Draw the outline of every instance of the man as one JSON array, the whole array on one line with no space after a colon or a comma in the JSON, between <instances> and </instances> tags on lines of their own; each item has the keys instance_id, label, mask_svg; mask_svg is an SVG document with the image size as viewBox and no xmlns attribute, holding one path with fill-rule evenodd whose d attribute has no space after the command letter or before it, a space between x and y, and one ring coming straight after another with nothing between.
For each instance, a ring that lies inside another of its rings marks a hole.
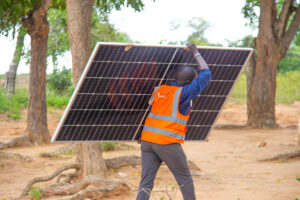
<instances>
[{"instance_id":1,"label":"man","mask_svg":"<svg viewBox=\"0 0 300 200\"><path fill-rule=\"evenodd\" d=\"M186 130L186 125L190 114L191 106L191 101L201 93L208 84L212 76L207 64L202 57L193 43L187 43L187 49L194 57L198 66L199 74L196 69L191 66L180 66L176 71L175 80L169 84L156 87L149 101L151 107L151 111L146 118L141 137L142 165L142 174L137 196L137 200L148 200L153 187L156 174L163 160L173 174L179 186L185 200L195 200L195 195L193 181L187 164L186 157L180 143L183 143Z\"/></svg>"}]
</instances>

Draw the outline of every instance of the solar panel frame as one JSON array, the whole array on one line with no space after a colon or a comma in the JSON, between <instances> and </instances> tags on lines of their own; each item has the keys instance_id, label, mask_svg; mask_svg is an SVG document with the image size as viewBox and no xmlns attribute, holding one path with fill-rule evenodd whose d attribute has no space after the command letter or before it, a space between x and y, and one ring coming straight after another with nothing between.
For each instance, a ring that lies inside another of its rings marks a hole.
<instances>
[{"instance_id":1,"label":"solar panel frame","mask_svg":"<svg viewBox=\"0 0 300 200\"><path fill-rule=\"evenodd\" d=\"M77 84L68 104L61 118L52 138L50 142L86 142L109 141L117 141L115 140L78 140L66 141L56 140L58 134L62 128L63 123L64 123L69 112L75 100L83 83L84 79L89 71L89 70L92 65L93 61L96 56L99 49L102 45L120 46L124 46L129 48L129 50L132 46L143 47L156 47L173 48L177 48L173 55L171 60L168 65L170 66L178 50L186 47L182 45L151 45L137 44L127 43L97 42L97 43L91 55ZM253 52L253 48L248 48L226 47L202 46L198 48L197 46L198 50L203 49L211 49L230 50L249 51L249 53L236 78L233 82L233 84L229 91L227 95L224 95L225 99L220 109L219 109L216 117L212 124L208 126L209 130L204 139L198 140L186 140L190 142L193 141L207 141L215 124L219 117L221 112L229 97L238 79L241 74L243 69L250 58ZM139 130L142 126L145 118L148 112L145 112L142 120L141 120L135 133L131 140L120 140L123 141L136 141L136 136ZM160 81L160 85L164 79L168 69L168 67ZM191 128L196 127L203 127L203 125L198 126L196 125L189 125ZM202 93L198 96L203 96ZM198 112L199 110L195 111ZM220 58L215 58L218 59ZM224 66L227 67L229 66ZM214 96L216 95L211 95Z\"/></svg>"}]
</instances>

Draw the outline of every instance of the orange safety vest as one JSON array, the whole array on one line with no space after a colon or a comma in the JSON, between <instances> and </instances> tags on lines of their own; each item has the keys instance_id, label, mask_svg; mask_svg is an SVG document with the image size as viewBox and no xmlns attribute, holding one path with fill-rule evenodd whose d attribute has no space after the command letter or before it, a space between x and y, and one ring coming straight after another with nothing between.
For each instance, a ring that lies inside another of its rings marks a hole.
<instances>
[{"instance_id":1,"label":"orange safety vest","mask_svg":"<svg viewBox=\"0 0 300 200\"><path fill-rule=\"evenodd\" d=\"M188 115L182 115L178 110L180 95L181 95L182 87L171 86L165 85L159 86L161 87L156 87L148 104L152 106L151 111L148 115L145 121L144 127L142 133L141 140L159 144L181 143L185 142L184 141L186 130L186 125L189 118L190 111Z\"/></svg>"}]
</instances>

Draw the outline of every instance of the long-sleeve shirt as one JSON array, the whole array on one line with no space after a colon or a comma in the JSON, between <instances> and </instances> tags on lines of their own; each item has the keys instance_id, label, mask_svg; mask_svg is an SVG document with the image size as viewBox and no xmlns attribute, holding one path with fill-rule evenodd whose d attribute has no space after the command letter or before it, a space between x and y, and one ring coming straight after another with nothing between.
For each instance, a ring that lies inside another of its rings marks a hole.
<instances>
[{"instance_id":1,"label":"long-sleeve shirt","mask_svg":"<svg viewBox=\"0 0 300 200\"><path fill-rule=\"evenodd\" d=\"M182 90L179 102L179 112L184 115L188 115L190 110L190 104L191 100L198 96L205 88L208 84L210 81L212 77L212 75L209 69L202 69L204 70L200 70L200 71L197 78L193 80L190 84L184 86ZM174 81L167 85L173 86L182 87L175 81Z\"/></svg>"}]
</instances>

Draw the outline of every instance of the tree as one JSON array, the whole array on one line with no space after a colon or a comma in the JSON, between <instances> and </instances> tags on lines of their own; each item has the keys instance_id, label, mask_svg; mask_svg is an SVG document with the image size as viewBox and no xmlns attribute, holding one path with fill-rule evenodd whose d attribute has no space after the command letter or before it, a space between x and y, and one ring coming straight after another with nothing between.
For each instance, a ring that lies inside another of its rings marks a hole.
<instances>
[{"instance_id":1,"label":"tree","mask_svg":"<svg viewBox=\"0 0 300 200\"><path fill-rule=\"evenodd\" d=\"M244 15L250 19L250 22L254 22L256 15L254 7L260 6L259 27L259 32L257 37L255 40L255 46L257 54L256 59L256 63L252 72L249 76L250 83L248 102L248 125L251 127L261 128L262 127L277 127L275 116L275 103L276 81L277 68L280 61L286 54L287 51L299 28L300 18L300 7L296 0L274 1L276 0L246 0L246 4L243 9Z\"/></svg>"},{"instance_id":2,"label":"tree","mask_svg":"<svg viewBox=\"0 0 300 200\"><path fill-rule=\"evenodd\" d=\"M92 16L93 10L94 0L83 1L77 0L67 0L67 7L68 25L70 45L71 49L72 57L73 79L75 84L77 83L80 77L89 58L91 50L91 34ZM107 171L107 168L103 159L102 154L100 147L97 143L86 144L84 143L80 143L80 152L77 158L78 163L81 167L80 176L81 180L84 180L91 175L100 178L104 178ZM105 0L103 1L97 1L97 5L105 10L108 10L114 8L121 9L119 8L126 3L123 0L110 2ZM132 7L136 10L142 9L143 5L141 1L127 1L126 4Z\"/></svg>"},{"instance_id":3,"label":"tree","mask_svg":"<svg viewBox=\"0 0 300 200\"><path fill-rule=\"evenodd\" d=\"M14 145L27 143L36 144L50 143L50 135L48 130L47 121L46 92L46 77L47 43L49 28L47 17L47 12L51 4L52 0L22 0L18 1L12 0L1 2L0 11L0 23L1 33L7 35L13 30L13 34L16 28L21 24L26 30L31 39L30 64L29 96L27 126L26 130L27 134L6 144L1 145L0 148L6 147Z\"/></svg>"},{"instance_id":4,"label":"tree","mask_svg":"<svg viewBox=\"0 0 300 200\"><path fill-rule=\"evenodd\" d=\"M214 46L221 46L221 44L217 44L211 43L208 40L205 36L205 33L210 26L203 18L199 17L194 17L189 20L185 22L181 22L175 21L171 22L171 29L172 31L176 31L179 29L185 29L189 31L189 33L185 39L182 39L175 41L162 40L160 43L167 42L167 44L179 44L184 45L189 42L191 42L197 45L204 45L209 46L207 45Z\"/></svg>"},{"instance_id":5,"label":"tree","mask_svg":"<svg viewBox=\"0 0 300 200\"><path fill-rule=\"evenodd\" d=\"M188 37L186 42L191 42L197 45L208 45L209 43L207 39L206 39L204 35L206 30L209 28L209 24L201 18L197 18L195 17L188 21L187 26L193 30L191 34Z\"/></svg>"},{"instance_id":6,"label":"tree","mask_svg":"<svg viewBox=\"0 0 300 200\"><path fill-rule=\"evenodd\" d=\"M12 61L11 62L9 69L6 73L5 76L5 87L8 98L10 97L8 96L15 94L15 84L17 69L23 53L24 40L26 33L26 32L22 26L21 26L18 31L18 33L16 45Z\"/></svg>"}]
</instances>

